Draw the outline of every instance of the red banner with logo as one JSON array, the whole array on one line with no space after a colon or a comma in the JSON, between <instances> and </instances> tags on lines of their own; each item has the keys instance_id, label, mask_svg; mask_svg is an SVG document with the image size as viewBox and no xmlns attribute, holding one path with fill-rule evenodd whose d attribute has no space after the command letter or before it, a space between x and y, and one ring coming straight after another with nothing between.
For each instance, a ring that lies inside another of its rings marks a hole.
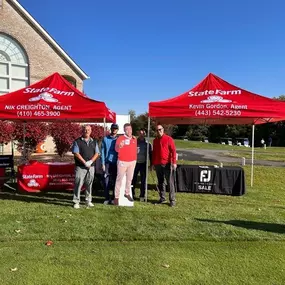
<instances>
[{"instance_id":1,"label":"red banner with logo","mask_svg":"<svg viewBox=\"0 0 285 285\"><path fill-rule=\"evenodd\" d=\"M26 165L20 165L18 168L18 188L20 191L33 192L63 190L68 190L72 191L74 186L74 174L75 166L74 164L57 162L59 163L41 163L36 161L32 161Z\"/></svg>"}]
</instances>

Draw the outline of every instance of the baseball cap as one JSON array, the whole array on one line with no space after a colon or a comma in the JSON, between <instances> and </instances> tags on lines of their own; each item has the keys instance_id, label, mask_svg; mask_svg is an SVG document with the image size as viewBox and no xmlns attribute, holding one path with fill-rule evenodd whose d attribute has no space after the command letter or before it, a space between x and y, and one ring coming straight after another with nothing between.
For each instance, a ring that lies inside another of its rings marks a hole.
<instances>
[{"instance_id":1,"label":"baseball cap","mask_svg":"<svg viewBox=\"0 0 285 285\"><path fill-rule=\"evenodd\" d=\"M111 129L119 129L119 128L118 124L113 123L111 126Z\"/></svg>"}]
</instances>

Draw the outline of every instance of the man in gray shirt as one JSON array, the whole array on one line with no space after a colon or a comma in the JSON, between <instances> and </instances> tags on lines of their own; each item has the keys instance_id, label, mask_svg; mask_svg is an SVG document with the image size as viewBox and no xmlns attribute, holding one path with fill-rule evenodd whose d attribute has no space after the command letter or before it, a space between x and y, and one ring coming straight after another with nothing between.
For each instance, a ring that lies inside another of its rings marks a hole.
<instances>
[{"instance_id":1,"label":"man in gray shirt","mask_svg":"<svg viewBox=\"0 0 285 285\"><path fill-rule=\"evenodd\" d=\"M146 174L147 150L147 144L149 143L149 156L150 162L151 164L152 152L152 146L149 142L147 142L145 138L146 134L146 130L142 128L142 129L139 130L139 135L137 141L137 161L134 172L132 184L133 185L132 192L134 199L135 197L135 188L137 181L137 177L140 172L141 183L140 186L140 201L142 202L145 200Z\"/></svg>"}]
</instances>

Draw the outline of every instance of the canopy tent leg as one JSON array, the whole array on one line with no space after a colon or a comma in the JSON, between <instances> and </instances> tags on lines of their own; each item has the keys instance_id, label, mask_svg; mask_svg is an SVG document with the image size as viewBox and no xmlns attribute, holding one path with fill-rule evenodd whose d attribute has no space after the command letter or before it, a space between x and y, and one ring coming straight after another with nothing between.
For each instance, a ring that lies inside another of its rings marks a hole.
<instances>
[{"instance_id":1,"label":"canopy tent leg","mask_svg":"<svg viewBox=\"0 0 285 285\"><path fill-rule=\"evenodd\" d=\"M26 155L26 139L25 141L26 135L26 122L24 122L23 125L23 159L25 163L27 162Z\"/></svg>"},{"instance_id":2,"label":"canopy tent leg","mask_svg":"<svg viewBox=\"0 0 285 285\"><path fill-rule=\"evenodd\" d=\"M254 136L255 130L255 126L253 123L252 128L252 152L251 167L251 187L253 187L253 178L254 162Z\"/></svg>"},{"instance_id":3,"label":"canopy tent leg","mask_svg":"<svg viewBox=\"0 0 285 285\"><path fill-rule=\"evenodd\" d=\"M104 134L103 132L105 138L107 132L106 131L106 119L104 116L103 122L104 130Z\"/></svg>"},{"instance_id":4,"label":"canopy tent leg","mask_svg":"<svg viewBox=\"0 0 285 285\"><path fill-rule=\"evenodd\" d=\"M148 122L147 139L147 152L146 169L146 173L145 190L145 202L147 202L148 186L148 175L149 159L149 149L150 133L150 117L148 117Z\"/></svg>"}]
</instances>

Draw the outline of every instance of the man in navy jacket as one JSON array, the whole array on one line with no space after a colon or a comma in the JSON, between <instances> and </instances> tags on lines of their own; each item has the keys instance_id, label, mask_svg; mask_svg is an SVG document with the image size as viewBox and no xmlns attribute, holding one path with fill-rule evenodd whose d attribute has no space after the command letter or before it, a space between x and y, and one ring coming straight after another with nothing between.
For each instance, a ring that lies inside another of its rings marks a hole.
<instances>
[{"instance_id":1,"label":"man in navy jacket","mask_svg":"<svg viewBox=\"0 0 285 285\"><path fill-rule=\"evenodd\" d=\"M116 180L117 172L117 163L118 155L115 149L116 141L118 137L117 133L119 128L117 124L112 124L111 127L111 134L103 138L101 149L101 155L102 167L104 174L105 181L104 185L105 199L104 204L107 205L111 203L110 194L109 192L111 187L111 185L113 189Z\"/></svg>"}]
</instances>

